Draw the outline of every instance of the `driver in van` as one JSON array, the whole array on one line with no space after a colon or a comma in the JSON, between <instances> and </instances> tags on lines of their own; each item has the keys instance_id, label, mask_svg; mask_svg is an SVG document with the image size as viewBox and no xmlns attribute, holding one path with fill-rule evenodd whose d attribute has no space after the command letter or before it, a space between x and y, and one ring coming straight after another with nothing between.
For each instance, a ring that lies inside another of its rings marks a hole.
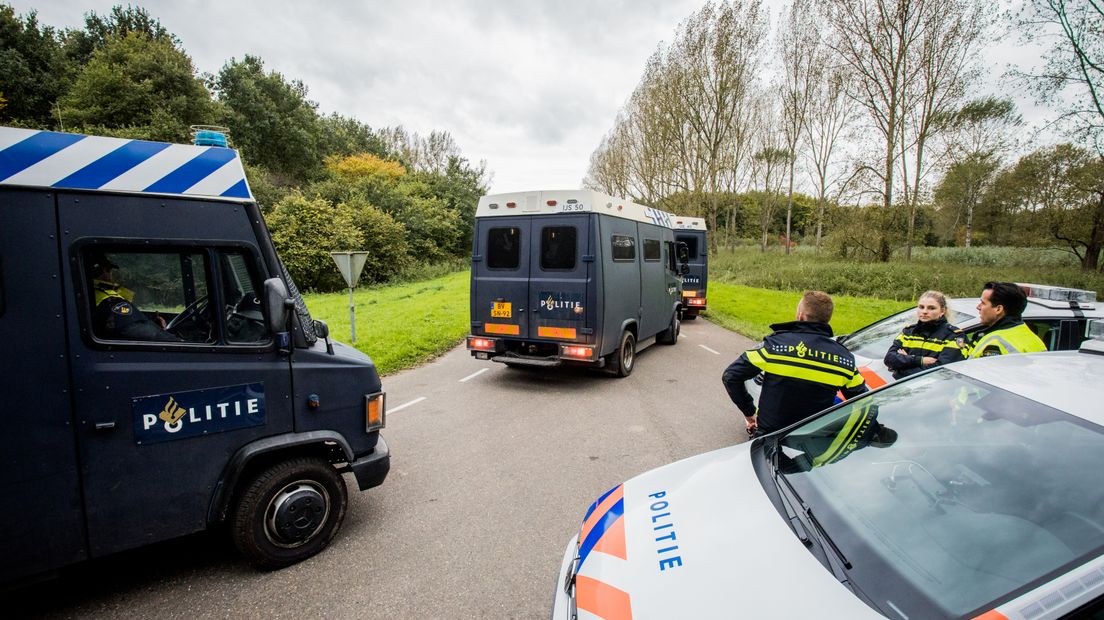
<instances>
[{"instance_id":1,"label":"driver in van","mask_svg":"<svg viewBox=\"0 0 1104 620\"><path fill-rule=\"evenodd\" d=\"M118 268L103 252L91 255L91 270L95 275L93 279L94 299L93 319L94 331L97 336L113 339L128 340L180 342L181 339L165 330L166 323L158 314L151 318L140 310L133 302L134 293L113 280L112 271Z\"/></svg>"}]
</instances>

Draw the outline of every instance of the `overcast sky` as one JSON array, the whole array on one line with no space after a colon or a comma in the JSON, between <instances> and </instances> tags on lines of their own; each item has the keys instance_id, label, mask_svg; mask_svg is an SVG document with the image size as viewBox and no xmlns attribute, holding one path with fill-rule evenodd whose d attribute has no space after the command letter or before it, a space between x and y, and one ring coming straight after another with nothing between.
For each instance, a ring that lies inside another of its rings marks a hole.
<instances>
[{"instance_id":1,"label":"overcast sky","mask_svg":"<svg viewBox=\"0 0 1104 620\"><path fill-rule=\"evenodd\" d=\"M400 125L426 136L433 129L450 131L467 159L486 160L492 177L491 192L579 187L594 149L612 126L616 114L638 82L646 60L661 42L670 41L678 23L700 7L703 0L559 0L502 2L496 0L324 2L175 0L139 3L177 35L201 72L216 73L227 60L250 54L263 58L266 68L303 81L322 112L355 117L375 128ZM19 14L37 9L41 23L61 28L81 27L87 10L105 14L121 0L8 0ZM1007 37L1002 45L987 52L989 90L1001 90L999 77L1007 61L1032 58ZM1017 101L1028 119L1040 116L1025 100ZM782 0L765 0L775 22Z\"/></svg>"}]
</instances>

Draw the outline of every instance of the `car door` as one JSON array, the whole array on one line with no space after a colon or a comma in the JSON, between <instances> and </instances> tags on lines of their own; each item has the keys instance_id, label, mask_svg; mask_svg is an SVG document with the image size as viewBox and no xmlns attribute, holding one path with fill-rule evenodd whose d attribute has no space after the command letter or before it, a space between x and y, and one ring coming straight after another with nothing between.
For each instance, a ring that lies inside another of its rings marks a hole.
<instances>
[{"instance_id":1,"label":"car door","mask_svg":"<svg viewBox=\"0 0 1104 620\"><path fill-rule=\"evenodd\" d=\"M266 436L292 431L290 365L265 328L256 295L266 274L245 210L230 204L141 197L72 195L59 197L60 226L75 238L67 247L67 310L73 319L68 333L72 360L76 428L91 556L96 556L204 529L215 486L232 455L246 443ZM108 297L95 285L94 262L115 264L111 274L117 297ZM122 334L116 328L137 317L146 329ZM98 308L112 315L113 329L99 322Z\"/></svg>"},{"instance_id":2,"label":"car door","mask_svg":"<svg viewBox=\"0 0 1104 620\"><path fill-rule=\"evenodd\" d=\"M584 256L591 256L590 239L590 215L560 215L552 217L536 217L532 220L528 304L531 319L528 338L563 341L582 342L590 341L584 331L594 316L593 299L588 298L590 280L594 266L593 260L584 260Z\"/></svg>"},{"instance_id":3,"label":"car door","mask_svg":"<svg viewBox=\"0 0 1104 620\"><path fill-rule=\"evenodd\" d=\"M528 305L531 244L530 226L532 217L488 217L477 220L474 234L470 316L472 323L472 333L499 336L528 337L529 331Z\"/></svg>"}]
</instances>

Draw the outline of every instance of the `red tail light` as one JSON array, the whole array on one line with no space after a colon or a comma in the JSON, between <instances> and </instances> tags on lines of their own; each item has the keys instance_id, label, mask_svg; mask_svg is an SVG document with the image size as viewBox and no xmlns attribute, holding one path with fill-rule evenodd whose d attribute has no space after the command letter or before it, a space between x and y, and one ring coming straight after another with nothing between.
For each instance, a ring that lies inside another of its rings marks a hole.
<instances>
[{"instance_id":1,"label":"red tail light","mask_svg":"<svg viewBox=\"0 0 1104 620\"><path fill-rule=\"evenodd\" d=\"M593 348L589 347L573 346L564 346L562 350L563 356L580 359L592 359L593 355Z\"/></svg>"},{"instance_id":2,"label":"red tail light","mask_svg":"<svg viewBox=\"0 0 1104 620\"><path fill-rule=\"evenodd\" d=\"M468 348L471 349L487 351L495 351L495 340L487 338L475 337L468 338Z\"/></svg>"},{"instance_id":3,"label":"red tail light","mask_svg":"<svg viewBox=\"0 0 1104 620\"><path fill-rule=\"evenodd\" d=\"M706 306L706 298L687 298L687 303L692 306Z\"/></svg>"}]
</instances>

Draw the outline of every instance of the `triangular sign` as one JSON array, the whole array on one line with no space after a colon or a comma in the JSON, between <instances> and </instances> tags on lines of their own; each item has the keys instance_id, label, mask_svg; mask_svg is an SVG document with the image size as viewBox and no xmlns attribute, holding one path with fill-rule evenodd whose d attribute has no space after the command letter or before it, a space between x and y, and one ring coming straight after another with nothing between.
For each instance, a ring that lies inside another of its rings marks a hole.
<instances>
[{"instance_id":1,"label":"triangular sign","mask_svg":"<svg viewBox=\"0 0 1104 620\"><path fill-rule=\"evenodd\" d=\"M359 278L367 259L368 251L351 251L349 252L330 252L331 256L337 265L349 288L354 288Z\"/></svg>"}]
</instances>

